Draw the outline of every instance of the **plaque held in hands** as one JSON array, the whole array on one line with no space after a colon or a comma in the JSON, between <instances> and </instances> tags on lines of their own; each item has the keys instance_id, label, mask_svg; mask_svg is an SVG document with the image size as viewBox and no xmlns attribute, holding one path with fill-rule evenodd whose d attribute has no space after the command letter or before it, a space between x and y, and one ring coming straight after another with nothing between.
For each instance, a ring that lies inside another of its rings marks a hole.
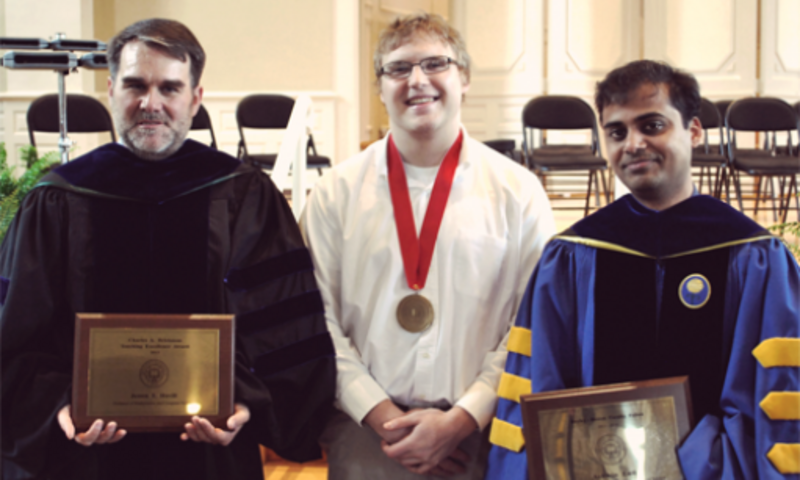
<instances>
[{"instance_id":1,"label":"plaque held in hands","mask_svg":"<svg viewBox=\"0 0 800 480\"><path fill-rule=\"evenodd\" d=\"M204 417L217 427L226 428L226 421L233 412L234 346L234 315L187 315L78 313L76 318L72 402L72 417L77 430L84 431L97 419L117 422L119 428L137 432L180 432L193 415Z\"/></svg>"},{"instance_id":2,"label":"plaque held in hands","mask_svg":"<svg viewBox=\"0 0 800 480\"><path fill-rule=\"evenodd\" d=\"M683 480L676 450L691 430L692 416L688 377L675 377L665 379L562 390L521 396L524 434L528 460L529 478L537 480L632 479L640 478L670 480Z\"/></svg>"}]
</instances>

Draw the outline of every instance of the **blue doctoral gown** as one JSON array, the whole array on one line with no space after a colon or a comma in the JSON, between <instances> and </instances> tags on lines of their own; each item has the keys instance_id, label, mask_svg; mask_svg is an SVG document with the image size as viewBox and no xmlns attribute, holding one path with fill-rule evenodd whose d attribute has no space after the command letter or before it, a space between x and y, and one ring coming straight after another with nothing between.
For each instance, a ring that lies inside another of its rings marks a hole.
<instances>
[{"instance_id":1,"label":"blue doctoral gown","mask_svg":"<svg viewBox=\"0 0 800 480\"><path fill-rule=\"evenodd\" d=\"M529 283L511 335L506 370L501 381L497 414L492 426L488 479L527 479L527 458L521 431L522 419L518 397L530 383L530 393L682 375L689 375L696 426L677 451L685 477L689 479L800 479L800 393L800 274L797 263L780 240L725 204L706 196L695 196L662 212L650 211L629 195L581 221L549 243ZM686 290L687 280L703 278L693 293ZM766 413L762 403L778 404L777 412Z\"/></svg>"}]
</instances>

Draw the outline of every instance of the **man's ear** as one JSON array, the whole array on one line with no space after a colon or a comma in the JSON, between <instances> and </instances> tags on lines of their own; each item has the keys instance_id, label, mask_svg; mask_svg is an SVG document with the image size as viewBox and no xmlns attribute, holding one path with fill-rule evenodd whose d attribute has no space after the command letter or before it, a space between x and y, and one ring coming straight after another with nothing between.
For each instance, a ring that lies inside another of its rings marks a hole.
<instances>
[{"instance_id":1,"label":"man's ear","mask_svg":"<svg viewBox=\"0 0 800 480\"><path fill-rule=\"evenodd\" d=\"M110 100L113 96L113 91L114 83L113 79L109 76L107 80L108 96Z\"/></svg>"},{"instance_id":2,"label":"man's ear","mask_svg":"<svg viewBox=\"0 0 800 480\"><path fill-rule=\"evenodd\" d=\"M698 117L693 117L689 125L689 129L691 137L692 147L697 147L701 143L703 136L703 128L701 123Z\"/></svg>"},{"instance_id":3,"label":"man's ear","mask_svg":"<svg viewBox=\"0 0 800 480\"><path fill-rule=\"evenodd\" d=\"M199 110L200 106L202 102L203 92L203 87L199 85L193 89L193 96L191 108L193 118Z\"/></svg>"}]
</instances>

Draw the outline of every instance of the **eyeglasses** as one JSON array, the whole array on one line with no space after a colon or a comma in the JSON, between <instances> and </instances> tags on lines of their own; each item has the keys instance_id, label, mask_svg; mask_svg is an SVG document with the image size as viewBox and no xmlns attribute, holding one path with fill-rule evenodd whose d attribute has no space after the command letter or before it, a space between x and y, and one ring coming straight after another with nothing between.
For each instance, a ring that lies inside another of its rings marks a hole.
<instances>
[{"instance_id":1,"label":"eyeglasses","mask_svg":"<svg viewBox=\"0 0 800 480\"><path fill-rule=\"evenodd\" d=\"M427 75L439 73L448 69L451 63L458 65L455 60L446 56L435 56L426 58L417 63L413 63L404 61L399 61L391 62L381 67L380 75L385 75L393 79L403 79L408 78L411 74L414 66L420 66L421 70Z\"/></svg>"}]
</instances>

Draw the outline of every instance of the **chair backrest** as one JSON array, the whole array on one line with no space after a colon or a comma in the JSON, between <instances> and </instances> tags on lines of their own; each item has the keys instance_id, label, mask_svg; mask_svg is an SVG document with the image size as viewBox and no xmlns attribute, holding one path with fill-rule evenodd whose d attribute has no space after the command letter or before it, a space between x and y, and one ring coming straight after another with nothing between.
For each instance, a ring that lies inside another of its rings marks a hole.
<instances>
[{"instance_id":1,"label":"chair backrest","mask_svg":"<svg viewBox=\"0 0 800 480\"><path fill-rule=\"evenodd\" d=\"M205 108L201 103L197 114L194 116L190 130L208 130L211 137L211 142L210 147L216 149L217 149L217 145L214 132L209 114Z\"/></svg>"},{"instance_id":2,"label":"chair backrest","mask_svg":"<svg viewBox=\"0 0 800 480\"><path fill-rule=\"evenodd\" d=\"M797 129L799 120L796 111L786 102L778 98L770 97L753 97L738 100L732 103L726 113L726 126L731 129L745 131L791 131Z\"/></svg>"},{"instance_id":3,"label":"chair backrest","mask_svg":"<svg viewBox=\"0 0 800 480\"><path fill-rule=\"evenodd\" d=\"M599 151L599 135L597 121L593 110L590 105L580 98L572 96L547 95L534 98L527 103L522 111L523 134L523 142L522 146L523 154L528 155L533 148L533 138L532 133L533 129L547 130L551 129L556 130L590 129L592 134L591 149L596 155ZM543 137L542 144L546 143Z\"/></svg>"},{"instance_id":4,"label":"chair backrest","mask_svg":"<svg viewBox=\"0 0 800 480\"><path fill-rule=\"evenodd\" d=\"M709 100L705 98L701 98L701 102L698 117L702 125L704 132L704 145L703 149L705 153L711 153L709 146L709 141L708 134L710 129L715 128L718 130L719 138L719 144L715 147L717 151L716 153L723 154L724 150L723 147L724 139L722 118L719 110L717 106Z\"/></svg>"},{"instance_id":5,"label":"chair backrest","mask_svg":"<svg viewBox=\"0 0 800 480\"><path fill-rule=\"evenodd\" d=\"M284 129L287 127L295 101L290 97L282 95L268 94L254 94L246 97L241 100L237 106L236 115L239 129L245 128L266 129Z\"/></svg>"},{"instance_id":6,"label":"chair backrest","mask_svg":"<svg viewBox=\"0 0 800 480\"><path fill-rule=\"evenodd\" d=\"M734 100L719 100L714 103L718 110L724 125L724 118L725 120L727 110Z\"/></svg>"},{"instance_id":7,"label":"chair backrest","mask_svg":"<svg viewBox=\"0 0 800 480\"><path fill-rule=\"evenodd\" d=\"M597 125L594 111L586 102L578 97L568 96L540 96L529 101L524 108L522 116L523 126L540 129L595 129Z\"/></svg>"},{"instance_id":8,"label":"chair backrest","mask_svg":"<svg viewBox=\"0 0 800 480\"><path fill-rule=\"evenodd\" d=\"M701 101L699 113L699 119L704 129L715 128L722 126L722 117L716 105L706 98L701 98Z\"/></svg>"},{"instance_id":9,"label":"chair backrest","mask_svg":"<svg viewBox=\"0 0 800 480\"><path fill-rule=\"evenodd\" d=\"M116 136L110 114L103 104L93 97L77 94L68 94L66 103L68 133L85 133L110 132L112 141L116 143ZM32 102L27 111L27 121L30 143L35 146L34 131L41 132L59 133L59 106L57 94L48 94L38 98Z\"/></svg>"},{"instance_id":10,"label":"chair backrest","mask_svg":"<svg viewBox=\"0 0 800 480\"><path fill-rule=\"evenodd\" d=\"M800 117L792 106L779 98L767 97L752 97L734 101L727 110L725 121L729 151L732 157L736 145L735 132L741 131L773 132L772 139L772 145L769 144L769 134L765 135L765 149L775 148L775 132L783 131L788 133L788 152L793 155L792 140L792 130L800 136Z\"/></svg>"}]
</instances>

